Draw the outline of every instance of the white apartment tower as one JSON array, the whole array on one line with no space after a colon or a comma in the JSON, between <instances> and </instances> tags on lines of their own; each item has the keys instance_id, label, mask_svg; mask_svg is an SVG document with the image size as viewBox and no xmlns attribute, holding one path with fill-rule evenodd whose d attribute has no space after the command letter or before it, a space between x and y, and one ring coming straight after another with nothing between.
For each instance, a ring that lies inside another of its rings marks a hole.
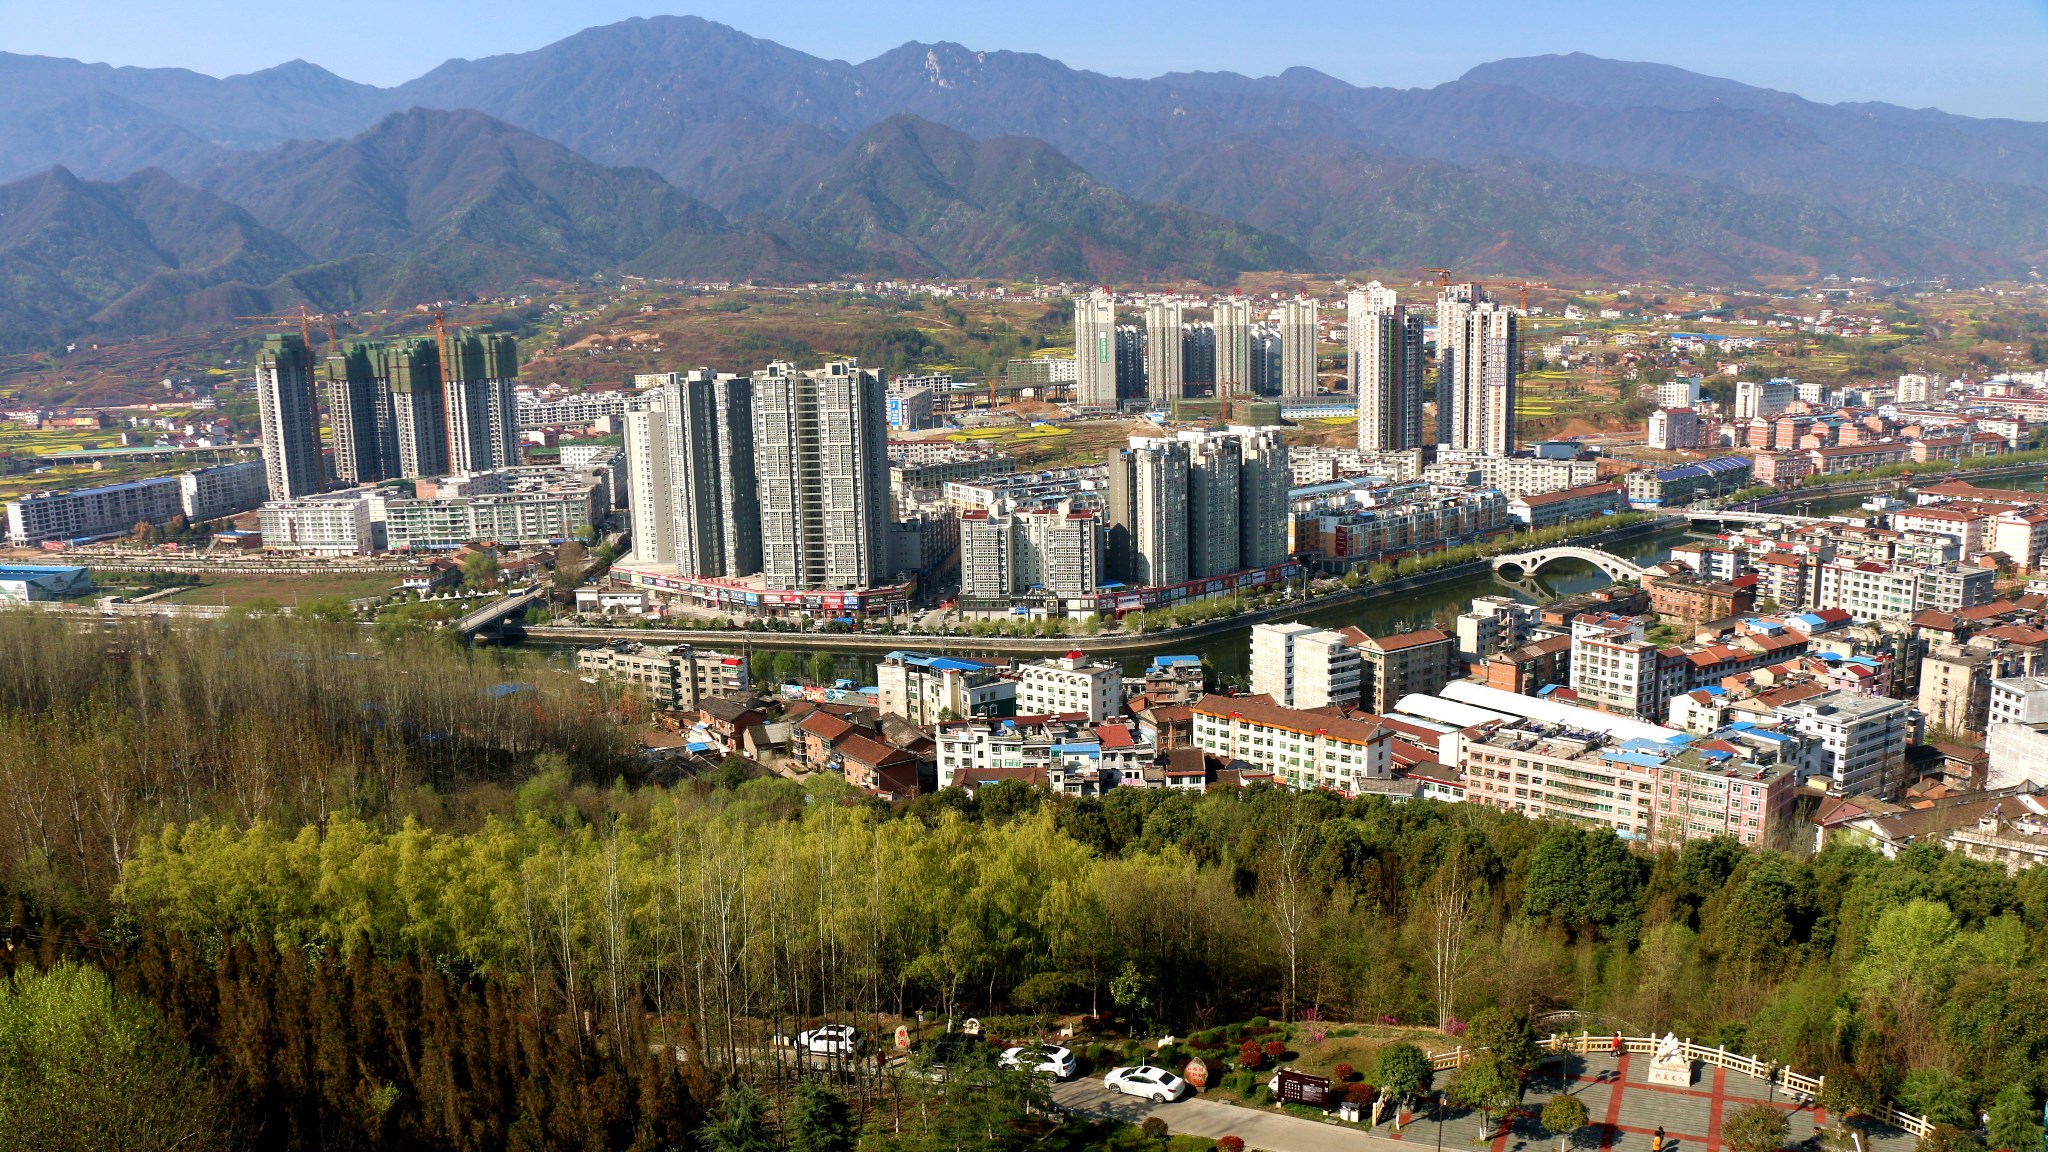
<instances>
[{"instance_id":1,"label":"white apartment tower","mask_svg":"<svg viewBox=\"0 0 2048 1152\"><path fill-rule=\"evenodd\" d=\"M888 570L889 481L885 387L878 371L861 369L852 361L839 361L817 370L799 372L786 362L773 362L752 381L752 417L760 515L762 571L769 586L780 588L840 588L876 585L894 574Z\"/></svg>"},{"instance_id":2,"label":"white apartment tower","mask_svg":"<svg viewBox=\"0 0 2048 1152\"><path fill-rule=\"evenodd\" d=\"M1425 372L1422 316L1410 315L1395 293L1375 280L1363 289L1350 291L1347 298L1347 372L1358 410L1357 443L1360 452L1396 451L1422 446L1422 392Z\"/></svg>"},{"instance_id":3,"label":"white apartment tower","mask_svg":"<svg viewBox=\"0 0 2048 1152\"><path fill-rule=\"evenodd\" d=\"M1287 446L1278 429L1231 429L1240 444L1239 568L1244 569L1269 568L1286 562L1290 554L1290 500L1291 474Z\"/></svg>"},{"instance_id":4,"label":"white apartment tower","mask_svg":"<svg viewBox=\"0 0 2048 1152\"><path fill-rule=\"evenodd\" d=\"M1468 284L1449 287L1438 297L1437 336L1440 405L1449 398L1449 447L1495 456L1511 456L1515 449L1515 407L1518 360L1517 319L1513 309L1491 300L1478 285Z\"/></svg>"},{"instance_id":5,"label":"white apartment tower","mask_svg":"<svg viewBox=\"0 0 2048 1152\"><path fill-rule=\"evenodd\" d=\"M1283 400L1303 400L1314 397L1316 390L1317 300L1305 297L1297 297L1283 301L1280 307L1278 328L1281 347L1281 396Z\"/></svg>"},{"instance_id":6,"label":"white apartment tower","mask_svg":"<svg viewBox=\"0 0 2048 1152\"><path fill-rule=\"evenodd\" d=\"M1148 401L1156 408L1164 408L1184 396L1185 379L1182 352L1184 306L1179 301L1156 300L1147 304L1145 311L1144 350Z\"/></svg>"},{"instance_id":7,"label":"white apartment tower","mask_svg":"<svg viewBox=\"0 0 2048 1152\"><path fill-rule=\"evenodd\" d=\"M1212 310L1215 335L1215 375L1216 395L1220 397L1250 394L1252 381L1252 311L1249 301L1234 295L1217 300Z\"/></svg>"},{"instance_id":8,"label":"white apartment tower","mask_svg":"<svg viewBox=\"0 0 2048 1152\"><path fill-rule=\"evenodd\" d=\"M319 411L312 371L311 349L298 333L268 335L255 363L262 450L269 498L274 501L297 500L325 489L319 428Z\"/></svg>"},{"instance_id":9,"label":"white apartment tower","mask_svg":"<svg viewBox=\"0 0 2048 1152\"><path fill-rule=\"evenodd\" d=\"M1082 408L1114 408L1117 403L1117 339L1114 303L1108 291L1098 288L1073 299L1076 367L1075 403Z\"/></svg>"},{"instance_id":10,"label":"white apartment tower","mask_svg":"<svg viewBox=\"0 0 2048 1152\"><path fill-rule=\"evenodd\" d=\"M1242 446L1236 437L1226 434L1183 432L1181 438L1189 447L1187 548L1189 578L1196 579L1239 571Z\"/></svg>"},{"instance_id":11,"label":"white apartment tower","mask_svg":"<svg viewBox=\"0 0 2048 1152\"><path fill-rule=\"evenodd\" d=\"M1294 622L1253 626L1250 653L1250 690L1268 696L1281 707L1304 709L1357 705L1361 696L1362 664L1358 648L1347 641L1341 633Z\"/></svg>"},{"instance_id":12,"label":"white apartment tower","mask_svg":"<svg viewBox=\"0 0 2048 1152\"><path fill-rule=\"evenodd\" d=\"M1128 447L1110 453L1108 487L1109 517L1108 561L1112 577L1139 586L1159 586L1183 583L1190 579L1188 564L1188 506L1189 460L1187 444L1177 440L1132 437Z\"/></svg>"},{"instance_id":13,"label":"white apartment tower","mask_svg":"<svg viewBox=\"0 0 2048 1152\"><path fill-rule=\"evenodd\" d=\"M633 560L639 564L664 565L675 563L675 519L669 462L669 444L665 410L660 407L662 391L655 389L655 408L627 412L623 419L629 505L632 519Z\"/></svg>"}]
</instances>

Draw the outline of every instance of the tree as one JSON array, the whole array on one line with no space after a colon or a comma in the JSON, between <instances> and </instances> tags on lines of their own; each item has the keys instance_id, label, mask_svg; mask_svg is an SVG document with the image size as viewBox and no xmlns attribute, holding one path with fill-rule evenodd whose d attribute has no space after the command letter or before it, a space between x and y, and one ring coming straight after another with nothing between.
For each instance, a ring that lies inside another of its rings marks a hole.
<instances>
[{"instance_id":1,"label":"tree","mask_svg":"<svg viewBox=\"0 0 2048 1152\"><path fill-rule=\"evenodd\" d=\"M1381 1048L1376 1055L1372 1073L1372 1082L1381 1095L1398 1101L1412 1097L1426 1089L1433 1077L1433 1071L1426 1055L1415 1044L1395 1043Z\"/></svg>"},{"instance_id":2,"label":"tree","mask_svg":"<svg viewBox=\"0 0 2048 1152\"><path fill-rule=\"evenodd\" d=\"M1150 997L1150 978L1141 973L1134 962L1126 960L1117 976L1113 977L1109 986L1112 1002L1128 1016L1139 1019L1147 1018L1153 1003Z\"/></svg>"},{"instance_id":3,"label":"tree","mask_svg":"<svg viewBox=\"0 0 2048 1152\"><path fill-rule=\"evenodd\" d=\"M305 598L295 607L293 615L297 617L329 623L353 623L355 619L354 611L342 596L318 596Z\"/></svg>"},{"instance_id":4,"label":"tree","mask_svg":"<svg viewBox=\"0 0 2048 1152\"><path fill-rule=\"evenodd\" d=\"M1453 844L1428 886L1425 898L1431 943L1436 1004L1440 1030L1447 1030L1455 1012L1456 985L1470 957L1471 943L1471 887L1462 845Z\"/></svg>"},{"instance_id":5,"label":"tree","mask_svg":"<svg viewBox=\"0 0 2048 1152\"><path fill-rule=\"evenodd\" d=\"M495 552L479 550L469 554L462 562L463 580L464 586L472 590L488 588L496 583L500 572L500 563Z\"/></svg>"},{"instance_id":6,"label":"tree","mask_svg":"<svg viewBox=\"0 0 2048 1152\"><path fill-rule=\"evenodd\" d=\"M105 974L64 962L44 972L33 967L18 968L11 982L0 980L0 1134L0 1146L66 1152L212 1148L224 1145L225 1114L203 1067L184 1046L168 1034L147 1006L117 994Z\"/></svg>"},{"instance_id":7,"label":"tree","mask_svg":"<svg viewBox=\"0 0 2048 1152\"><path fill-rule=\"evenodd\" d=\"M785 1124L790 1152L851 1152L856 1146L859 1134L858 1120L844 1098L838 1092L818 1081L806 1081L797 1087L794 1102Z\"/></svg>"},{"instance_id":8,"label":"tree","mask_svg":"<svg viewBox=\"0 0 2048 1152\"><path fill-rule=\"evenodd\" d=\"M2031 1092L2023 1084L2011 1083L1999 1091L1990 1108L1986 1134L1987 1146L2003 1152L2032 1152L2042 1146L2043 1130L2037 1119Z\"/></svg>"},{"instance_id":9,"label":"tree","mask_svg":"<svg viewBox=\"0 0 2048 1152\"><path fill-rule=\"evenodd\" d=\"M1523 1088L1521 1074L1498 1058L1489 1055L1481 1058L1461 1069L1451 1083L1450 1094L1453 1101L1463 1106L1480 1111L1487 1129L1491 1131L1495 1115L1512 1109L1521 1101Z\"/></svg>"},{"instance_id":10,"label":"tree","mask_svg":"<svg viewBox=\"0 0 2048 1152\"><path fill-rule=\"evenodd\" d=\"M1466 1034L1467 1047L1487 1049L1490 1056L1500 1061L1519 1075L1525 1075L1536 1067L1539 1054L1533 1029L1527 1016L1497 1008L1487 1008L1474 1015Z\"/></svg>"},{"instance_id":11,"label":"tree","mask_svg":"<svg viewBox=\"0 0 2048 1152\"><path fill-rule=\"evenodd\" d=\"M776 1136L766 1117L763 1102L751 1087L743 1083L726 1092L713 1118L698 1130L699 1145L708 1152L779 1152Z\"/></svg>"},{"instance_id":12,"label":"tree","mask_svg":"<svg viewBox=\"0 0 2048 1152\"><path fill-rule=\"evenodd\" d=\"M577 587L582 581L589 564L588 553L584 545L575 541L563 543L558 549L555 556L554 581L558 589L567 590Z\"/></svg>"},{"instance_id":13,"label":"tree","mask_svg":"<svg viewBox=\"0 0 2048 1152\"><path fill-rule=\"evenodd\" d=\"M1560 1094L1546 1102L1540 1114L1540 1121L1544 1128L1560 1138L1560 1148L1568 1146L1577 1132L1589 1122L1590 1117L1587 1107L1579 1098L1566 1094Z\"/></svg>"},{"instance_id":14,"label":"tree","mask_svg":"<svg viewBox=\"0 0 2048 1152\"><path fill-rule=\"evenodd\" d=\"M1973 1127L1976 1118L1967 1086L1947 1069L1924 1068L1911 1071L1904 1077L1897 1094L1900 1107L1923 1116L1936 1125L1956 1128Z\"/></svg>"},{"instance_id":15,"label":"tree","mask_svg":"<svg viewBox=\"0 0 2048 1152\"><path fill-rule=\"evenodd\" d=\"M1754 1104L1739 1109L1727 1118L1722 1127L1722 1141L1733 1152L1777 1152L1789 1138L1789 1128L1785 1113L1767 1105Z\"/></svg>"},{"instance_id":16,"label":"tree","mask_svg":"<svg viewBox=\"0 0 2048 1152\"><path fill-rule=\"evenodd\" d=\"M831 652L817 651L810 656L809 667L810 679L820 687L830 687L837 675L837 659Z\"/></svg>"}]
</instances>

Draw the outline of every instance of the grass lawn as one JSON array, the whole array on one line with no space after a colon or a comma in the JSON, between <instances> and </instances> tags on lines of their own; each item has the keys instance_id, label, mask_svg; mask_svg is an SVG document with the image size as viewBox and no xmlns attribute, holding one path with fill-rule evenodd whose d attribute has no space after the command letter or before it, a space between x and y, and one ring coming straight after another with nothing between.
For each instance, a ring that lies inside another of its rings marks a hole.
<instances>
[{"instance_id":1,"label":"grass lawn","mask_svg":"<svg viewBox=\"0 0 2048 1152\"><path fill-rule=\"evenodd\" d=\"M292 576L236 575L207 579L199 586L185 590L168 599L175 603L236 605L260 598L267 598L287 607L299 599L326 596L339 596L350 599L382 595L399 583L401 573L386 572L355 575L318 576L302 575ZM118 582L120 574L109 574L110 582Z\"/></svg>"}]
</instances>

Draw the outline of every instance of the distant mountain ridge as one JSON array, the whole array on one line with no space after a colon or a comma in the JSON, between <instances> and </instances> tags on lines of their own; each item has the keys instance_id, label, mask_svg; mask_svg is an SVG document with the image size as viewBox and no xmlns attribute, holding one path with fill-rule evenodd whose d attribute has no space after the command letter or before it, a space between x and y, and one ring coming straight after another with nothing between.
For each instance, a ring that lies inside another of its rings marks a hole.
<instances>
[{"instance_id":1,"label":"distant mountain ridge","mask_svg":"<svg viewBox=\"0 0 2048 1152\"><path fill-rule=\"evenodd\" d=\"M815 181L776 192L764 211L731 218L642 168L610 168L479 112L418 109L390 115L352 139L220 154L183 183L155 168L117 182L89 182L60 167L0 189L0 347L34 346L84 332L163 332L306 302L320 309L397 307L616 270L663 277L807 279L851 271L903 275L1228 276L1246 268L1305 266L1308 256L1290 243L1194 209L1147 204L1098 182L1039 140L983 141L907 115L877 125L818 168Z\"/></svg>"},{"instance_id":2,"label":"distant mountain ridge","mask_svg":"<svg viewBox=\"0 0 2048 1152\"><path fill-rule=\"evenodd\" d=\"M1042 55L910 42L859 64L822 59L694 17L659 16L590 28L535 51L447 63L395 89L358 84L301 61L225 79L0 53L0 180L40 179L61 164L72 181L116 183L151 167L233 203L301 253L289 290L335 300L403 299L408 292L459 294L522 277L568 277L604 268L766 278L856 271L1120 279L1229 276L1245 269L1445 266L1476 271L1722 279L1791 272L1991 277L2027 274L2048 255L2048 125L1870 104L1830 105L1673 67L1571 54L1492 61L1431 89L1361 88L1305 67L1262 78L1193 72L1130 80L1072 68ZM117 275L89 295L103 307L141 286ZM75 312L68 296L34 314ZM108 267L141 268L133 251Z\"/></svg>"}]
</instances>

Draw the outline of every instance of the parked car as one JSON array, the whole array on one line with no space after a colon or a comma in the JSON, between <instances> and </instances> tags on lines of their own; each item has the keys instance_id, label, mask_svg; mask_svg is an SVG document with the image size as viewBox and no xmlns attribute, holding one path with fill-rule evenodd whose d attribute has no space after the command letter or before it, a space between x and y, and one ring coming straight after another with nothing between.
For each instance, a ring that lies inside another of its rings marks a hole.
<instances>
[{"instance_id":1,"label":"parked car","mask_svg":"<svg viewBox=\"0 0 2048 1152\"><path fill-rule=\"evenodd\" d=\"M855 1054L861 1050L862 1042L855 1028L851 1025L831 1024L801 1033L796 1037L795 1047L812 1055L843 1056Z\"/></svg>"},{"instance_id":2,"label":"parked car","mask_svg":"<svg viewBox=\"0 0 2048 1152\"><path fill-rule=\"evenodd\" d=\"M1166 1069L1149 1065L1115 1067L1105 1077L1105 1085L1125 1095L1142 1097L1161 1102L1176 1100L1183 1094L1187 1086L1181 1078Z\"/></svg>"},{"instance_id":3,"label":"parked car","mask_svg":"<svg viewBox=\"0 0 2048 1152\"><path fill-rule=\"evenodd\" d=\"M1006 1068L1019 1068L1052 1076L1057 1081L1073 1076L1077 1068L1076 1058L1071 1050L1059 1045L1015 1046L1007 1049L998 1058L999 1065Z\"/></svg>"}]
</instances>

